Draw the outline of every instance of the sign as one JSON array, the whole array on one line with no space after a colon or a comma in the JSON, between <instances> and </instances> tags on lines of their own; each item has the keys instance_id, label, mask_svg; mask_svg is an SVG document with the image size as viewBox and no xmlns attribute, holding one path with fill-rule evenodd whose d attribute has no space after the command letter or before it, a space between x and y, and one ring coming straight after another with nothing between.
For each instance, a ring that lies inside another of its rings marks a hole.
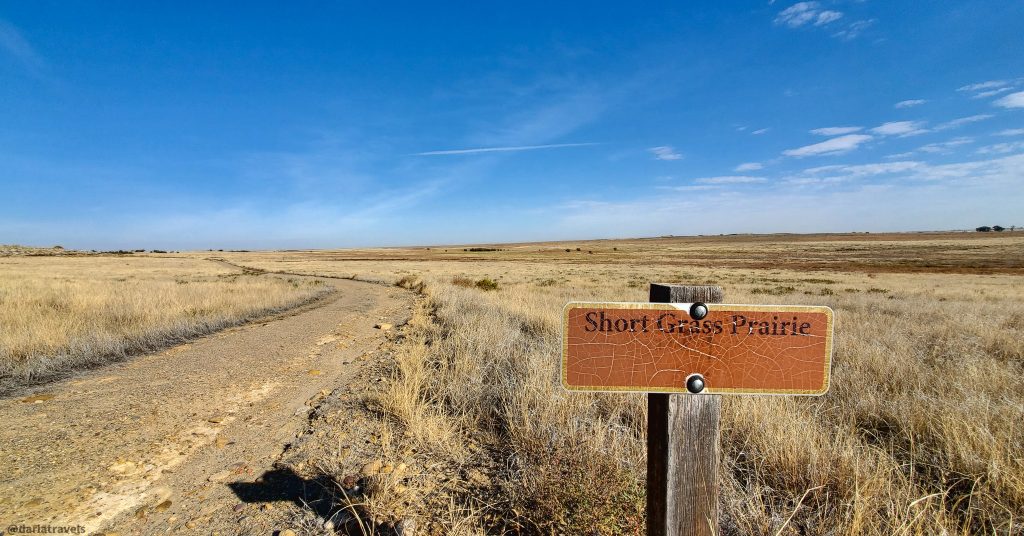
<instances>
[{"instance_id":1,"label":"sign","mask_svg":"<svg viewBox=\"0 0 1024 536\"><path fill-rule=\"evenodd\" d=\"M709 304L661 303L568 303L564 310L563 322L562 381L566 389L583 391L700 392L712 394L766 394L821 395L828 391L833 341L833 312L829 307Z\"/></svg>"}]
</instances>

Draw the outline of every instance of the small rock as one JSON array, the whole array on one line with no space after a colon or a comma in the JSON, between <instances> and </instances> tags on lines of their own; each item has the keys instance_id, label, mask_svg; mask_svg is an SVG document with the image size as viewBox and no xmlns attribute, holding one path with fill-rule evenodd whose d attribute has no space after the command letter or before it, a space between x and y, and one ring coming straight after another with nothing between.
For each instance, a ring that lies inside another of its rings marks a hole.
<instances>
[{"instance_id":1,"label":"small rock","mask_svg":"<svg viewBox=\"0 0 1024 536\"><path fill-rule=\"evenodd\" d=\"M219 424L223 422L225 417L219 416L216 417L208 418L208 422L215 424Z\"/></svg>"},{"instance_id":2,"label":"small rock","mask_svg":"<svg viewBox=\"0 0 1024 536\"><path fill-rule=\"evenodd\" d=\"M197 524L194 520L189 520L189 521L185 523L185 527L191 529L192 529L196 528Z\"/></svg>"},{"instance_id":3,"label":"small rock","mask_svg":"<svg viewBox=\"0 0 1024 536\"><path fill-rule=\"evenodd\" d=\"M347 475L342 481L342 486L347 489L351 489L355 487L358 483L358 477L354 475Z\"/></svg>"},{"instance_id":4,"label":"small rock","mask_svg":"<svg viewBox=\"0 0 1024 536\"><path fill-rule=\"evenodd\" d=\"M285 529L278 532L278 536L296 536L296 534L293 530L289 529Z\"/></svg>"},{"instance_id":5,"label":"small rock","mask_svg":"<svg viewBox=\"0 0 1024 536\"><path fill-rule=\"evenodd\" d=\"M380 330L385 331L392 329L394 327L393 324L389 323L379 323L374 325L375 328Z\"/></svg>"},{"instance_id":6,"label":"small rock","mask_svg":"<svg viewBox=\"0 0 1024 536\"><path fill-rule=\"evenodd\" d=\"M274 506L270 503L263 503L265 504L261 505L261 510L264 511L268 511L273 510Z\"/></svg>"},{"instance_id":7,"label":"small rock","mask_svg":"<svg viewBox=\"0 0 1024 536\"><path fill-rule=\"evenodd\" d=\"M214 482L221 482L230 478L232 472L224 470L211 475L208 479L209 481Z\"/></svg>"},{"instance_id":8,"label":"small rock","mask_svg":"<svg viewBox=\"0 0 1024 536\"><path fill-rule=\"evenodd\" d=\"M218 448L223 448L228 444L228 440L224 438L218 437L215 441L215 446Z\"/></svg>"},{"instance_id":9,"label":"small rock","mask_svg":"<svg viewBox=\"0 0 1024 536\"><path fill-rule=\"evenodd\" d=\"M312 376L318 376L322 374L322 371L318 369L313 369L309 370L308 374Z\"/></svg>"},{"instance_id":10,"label":"small rock","mask_svg":"<svg viewBox=\"0 0 1024 536\"><path fill-rule=\"evenodd\" d=\"M238 503L233 507L233 511L237 513L243 511L245 507L244 503Z\"/></svg>"},{"instance_id":11,"label":"small rock","mask_svg":"<svg viewBox=\"0 0 1024 536\"><path fill-rule=\"evenodd\" d=\"M172 504L172 500L164 500L155 506L153 509L160 512L168 510Z\"/></svg>"}]
</instances>

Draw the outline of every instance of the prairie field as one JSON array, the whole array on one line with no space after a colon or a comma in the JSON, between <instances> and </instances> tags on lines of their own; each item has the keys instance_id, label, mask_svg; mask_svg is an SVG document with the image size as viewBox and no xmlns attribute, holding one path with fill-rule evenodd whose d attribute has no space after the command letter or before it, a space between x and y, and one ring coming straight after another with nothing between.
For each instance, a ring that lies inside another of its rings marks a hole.
<instances>
[{"instance_id":1,"label":"prairie field","mask_svg":"<svg viewBox=\"0 0 1024 536\"><path fill-rule=\"evenodd\" d=\"M80 368L102 364L132 354L155 349L311 300L327 290L320 283L263 275L202 259L132 256L50 256L0 257L0 391L21 384L38 382Z\"/></svg>"},{"instance_id":2,"label":"prairie field","mask_svg":"<svg viewBox=\"0 0 1024 536\"><path fill-rule=\"evenodd\" d=\"M937 234L698 237L540 244L221 254L233 263L271 271L392 282L420 293L417 310L406 326L394 361L384 365L389 380L363 401L379 419L383 463L400 463L399 451L426 453L431 461L414 478L380 480L375 497L359 505L372 519L422 518L428 533L635 534L643 533L646 405L642 394L568 393L558 383L561 309L571 300L646 301L649 282L721 285L728 303L826 304L836 311L836 340L831 391L821 397L724 397L722 420L721 519L723 534L1024 534L1024 235ZM320 465L325 476L340 481L353 461L325 458ZM399 503L385 498L408 488L421 491L418 499ZM467 485L451 485L453 474L469 475Z\"/></svg>"}]
</instances>

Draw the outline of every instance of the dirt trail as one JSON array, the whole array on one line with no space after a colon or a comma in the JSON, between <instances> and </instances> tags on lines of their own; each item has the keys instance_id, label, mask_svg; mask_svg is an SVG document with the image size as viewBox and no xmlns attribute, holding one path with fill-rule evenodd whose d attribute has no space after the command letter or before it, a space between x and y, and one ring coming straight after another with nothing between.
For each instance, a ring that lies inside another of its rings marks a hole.
<instances>
[{"instance_id":1,"label":"dirt trail","mask_svg":"<svg viewBox=\"0 0 1024 536\"><path fill-rule=\"evenodd\" d=\"M308 411L328 392L354 380L363 361L357 359L381 346L386 333L373 327L378 321L401 325L409 316L413 294L395 287L332 279L327 282L338 290L334 295L292 314L231 329L189 343L92 371L0 402L0 535L11 525L84 526L88 533L115 530L121 534L152 534L170 531L208 534L216 527L232 532L226 524L239 500L229 484L268 472L306 422Z\"/></svg>"}]
</instances>

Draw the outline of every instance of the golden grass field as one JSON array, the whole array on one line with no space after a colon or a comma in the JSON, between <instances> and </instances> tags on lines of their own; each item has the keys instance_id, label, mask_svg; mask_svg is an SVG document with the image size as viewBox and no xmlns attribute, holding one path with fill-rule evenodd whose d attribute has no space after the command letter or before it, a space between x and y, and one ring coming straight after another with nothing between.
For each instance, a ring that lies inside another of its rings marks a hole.
<instances>
[{"instance_id":1,"label":"golden grass field","mask_svg":"<svg viewBox=\"0 0 1024 536\"><path fill-rule=\"evenodd\" d=\"M831 391L823 397L727 397L723 404L722 525L723 534L1024 534L1024 235L944 234L712 237L493 246L502 251L470 251L463 246L342 251L231 254L230 261L267 270L398 282L424 294L384 390L366 402L376 408L396 450L413 446L444 462L418 478L425 484L459 468L478 467L486 476L468 489L440 488L404 507L382 499L367 504L370 515L382 518L415 515L438 519L434 533L639 534L643 532L646 410L643 394L565 393L558 382L560 312L570 300L646 301L649 281L722 285L729 303L825 304L836 310L836 343ZM440 493L449 507L442 515L432 509Z\"/></svg>"},{"instance_id":2,"label":"golden grass field","mask_svg":"<svg viewBox=\"0 0 1024 536\"><path fill-rule=\"evenodd\" d=\"M123 256L30 257L0 257L0 389L49 378L72 369L99 364L181 341L309 300L326 291L322 286L289 280L285 277L259 277L219 263L200 259Z\"/></svg>"},{"instance_id":3,"label":"golden grass field","mask_svg":"<svg viewBox=\"0 0 1024 536\"><path fill-rule=\"evenodd\" d=\"M643 394L565 393L558 380L561 310L568 300L647 301L648 282L721 285L728 303L826 304L836 311L836 342L831 390L823 397L725 397L722 420L722 534L950 534L1024 534L1024 234L935 233L931 234L730 236L478 246L499 251L469 251L469 246L322 251L181 254L150 257L0 258L0 359L6 374L31 374L29 363L45 363L54 356L88 362L96 355L119 354L310 297L317 290L287 283L286 274L311 274L395 283L420 293L418 306L387 369L387 381L365 400L386 433L385 459L402 450L426 453L435 462L406 482L385 479L362 509L376 519L419 517L427 534L639 534L643 533L646 407ZM210 256L279 274L245 276L206 259ZM389 501L389 489L401 485L422 493L416 501ZM452 472L469 472L472 486L444 486ZM341 480L335 460L322 460L325 476Z\"/></svg>"}]
</instances>

